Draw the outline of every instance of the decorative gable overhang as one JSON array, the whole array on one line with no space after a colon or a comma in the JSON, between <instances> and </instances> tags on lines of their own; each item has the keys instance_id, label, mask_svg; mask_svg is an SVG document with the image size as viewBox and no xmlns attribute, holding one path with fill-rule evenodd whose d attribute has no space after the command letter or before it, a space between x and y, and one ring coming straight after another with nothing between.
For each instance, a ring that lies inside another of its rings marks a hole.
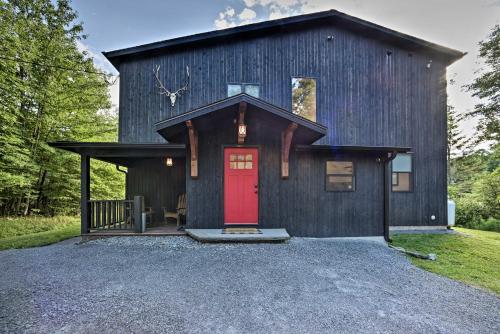
<instances>
[{"instance_id":1,"label":"decorative gable overhang","mask_svg":"<svg viewBox=\"0 0 500 334\"><path fill-rule=\"evenodd\" d=\"M313 122L255 97L242 93L204 106L183 114L166 119L155 124L155 130L164 138L170 142L177 143L183 143L187 140L185 135L188 128L187 121L191 121L196 130L208 130L216 127L220 120L230 118L240 120L242 107L245 106L244 119L253 118L260 122L265 122L275 125L277 131L285 130L292 122L298 125L294 133L293 143L306 145L313 143L327 134L327 128L319 123Z\"/></svg>"},{"instance_id":2,"label":"decorative gable overhang","mask_svg":"<svg viewBox=\"0 0 500 334\"><path fill-rule=\"evenodd\" d=\"M234 141L240 145L244 144L247 133L253 131L252 127L247 128L247 124L253 124L253 128L264 124L271 131L276 131L276 134L281 136L281 178L287 178L289 174L288 167L290 148L294 145L307 145L313 143L327 134L327 128L321 124L316 123L259 99L243 93L232 97L227 98L174 117L155 123L155 130L164 138L172 143L185 143L190 147L191 170L191 177L198 178L198 131L231 131L235 133ZM219 124L231 124L233 129L221 128Z\"/></svg>"}]
</instances>

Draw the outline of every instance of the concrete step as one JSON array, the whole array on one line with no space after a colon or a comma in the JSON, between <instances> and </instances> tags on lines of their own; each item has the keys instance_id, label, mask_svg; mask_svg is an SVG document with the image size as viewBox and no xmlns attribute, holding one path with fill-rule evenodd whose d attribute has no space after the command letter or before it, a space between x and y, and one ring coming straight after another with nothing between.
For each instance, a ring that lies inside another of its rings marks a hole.
<instances>
[{"instance_id":1,"label":"concrete step","mask_svg":"<svg viewBox=\"0 0 500 334\"><path fill-rule=\"evenodd\" d=\"M185 231L190 237L201 242L272 242L285 241L290 239L290 236L284 228L272 229L265 229L259 228L260 233L251 233L253 234L245 233L238 234L232 233L224 233L224 229L186 229Z\"/></svg>"}]
</instances>

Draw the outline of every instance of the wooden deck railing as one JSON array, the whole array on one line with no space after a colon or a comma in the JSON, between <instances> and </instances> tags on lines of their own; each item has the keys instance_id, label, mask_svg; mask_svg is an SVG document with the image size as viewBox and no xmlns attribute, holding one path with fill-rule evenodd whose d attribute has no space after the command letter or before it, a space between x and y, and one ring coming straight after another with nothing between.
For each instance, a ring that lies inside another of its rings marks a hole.
<instances>
[{"instance_id":1,"label":"wooden deck railing","mask_svg":"<svg viewBox=\"0 0 500 334\"><path fill-rule=\"evenodd\" d=\"M134 229L134 200L89 200L90 212L90 230L116 229Z\"/></svg>"}]
</instances>

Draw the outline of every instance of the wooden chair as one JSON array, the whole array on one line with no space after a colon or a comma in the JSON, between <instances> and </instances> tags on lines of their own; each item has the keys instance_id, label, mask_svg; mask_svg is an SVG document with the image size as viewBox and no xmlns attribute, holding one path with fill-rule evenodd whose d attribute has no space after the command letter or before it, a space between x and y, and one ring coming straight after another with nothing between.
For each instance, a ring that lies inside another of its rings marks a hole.
<instances>
[{"instance_id":1,"label":"wooden chair","mask_svg":"<svg viewBox=\"0 0 500 334\"><path fill-rule=\"evenodd\" d=\"M142 199L142 205L143 209L146 214L146 224L149 219L149 223L152 223L153 221L154 213L155 213L152 207L148 206L147 208L145 205L145 201L143 196Z\"/></svg>"},{"instance_id":2,"label":"wooden chair","mask_svg":"<svg viewBox=\"0 0 500 334\"><path fill-rule=\"evenodd\" d=\"M181 216L184 217L186 216L187 207L186 204L186 194L180 194L178 198L178 203L175 212L169 212L167 208L163 206L164 216L165 222L166 222L168 218L172 218L176 219L178 228L180 226L180 222Z\"/></svg>"}]
</instances>

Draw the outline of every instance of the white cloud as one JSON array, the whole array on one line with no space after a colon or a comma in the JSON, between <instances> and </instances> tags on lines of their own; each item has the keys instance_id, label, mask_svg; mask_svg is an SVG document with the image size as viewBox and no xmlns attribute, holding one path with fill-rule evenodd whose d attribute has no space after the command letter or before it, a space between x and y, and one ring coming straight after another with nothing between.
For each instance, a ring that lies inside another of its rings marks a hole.
<instances>
[{"instance_id":1,"label":"white cloud","mask_svg":"<svg viewBox=\"0 0 500 334\"><path fill-rule=\"evenodd\" d=\"M237 24L234 17L235 15L235 9L229 6L225 8L225 10L218 13L219 18L214 20L214 26L216 30L231 28L231 27L235 27Z\"/></svg>"},{"instance_id":2,"label":"white cloud","mask_svg":"<svg viewBox=\"0 0 500 334\"><path fill-rule=\"evenodd\" d=\"M244 8L242 12L238 15L239 19L243 21L249 21L255 19L257 15L256 12L251 9L247 8Z\"/></svg>"},{"instance_id":3,"label":"white cloud","mask_svg":"<svg viewBox=\"0 0 500 334\"><path fill-rule=\"evenodd\" d=\"M248 7L253 7L257 2L257 0L244 0L245 5Z\"/></svg>"},{"instance_id":4,"label":"white cloud","mask_svg":"<svg viewBox=\"0 0 500 334\"><path fill-rule=\"evenodd\" d=\"M217 19L214 21L214 25L217 30L230 28L236 26L236 23L234 22L229 21L225 19Z\"/></svg>"},{"instance_id":5,"label":"white cloud","mask_svg":"<svg viewBox=\"0 0 500 334\"><path fill-rule=\"evenodd\" d=\"M234 8L230 7L227 7L225 12L226 16L233 17L235 13L235 12Z\"/></svg>"}]
</instances>

